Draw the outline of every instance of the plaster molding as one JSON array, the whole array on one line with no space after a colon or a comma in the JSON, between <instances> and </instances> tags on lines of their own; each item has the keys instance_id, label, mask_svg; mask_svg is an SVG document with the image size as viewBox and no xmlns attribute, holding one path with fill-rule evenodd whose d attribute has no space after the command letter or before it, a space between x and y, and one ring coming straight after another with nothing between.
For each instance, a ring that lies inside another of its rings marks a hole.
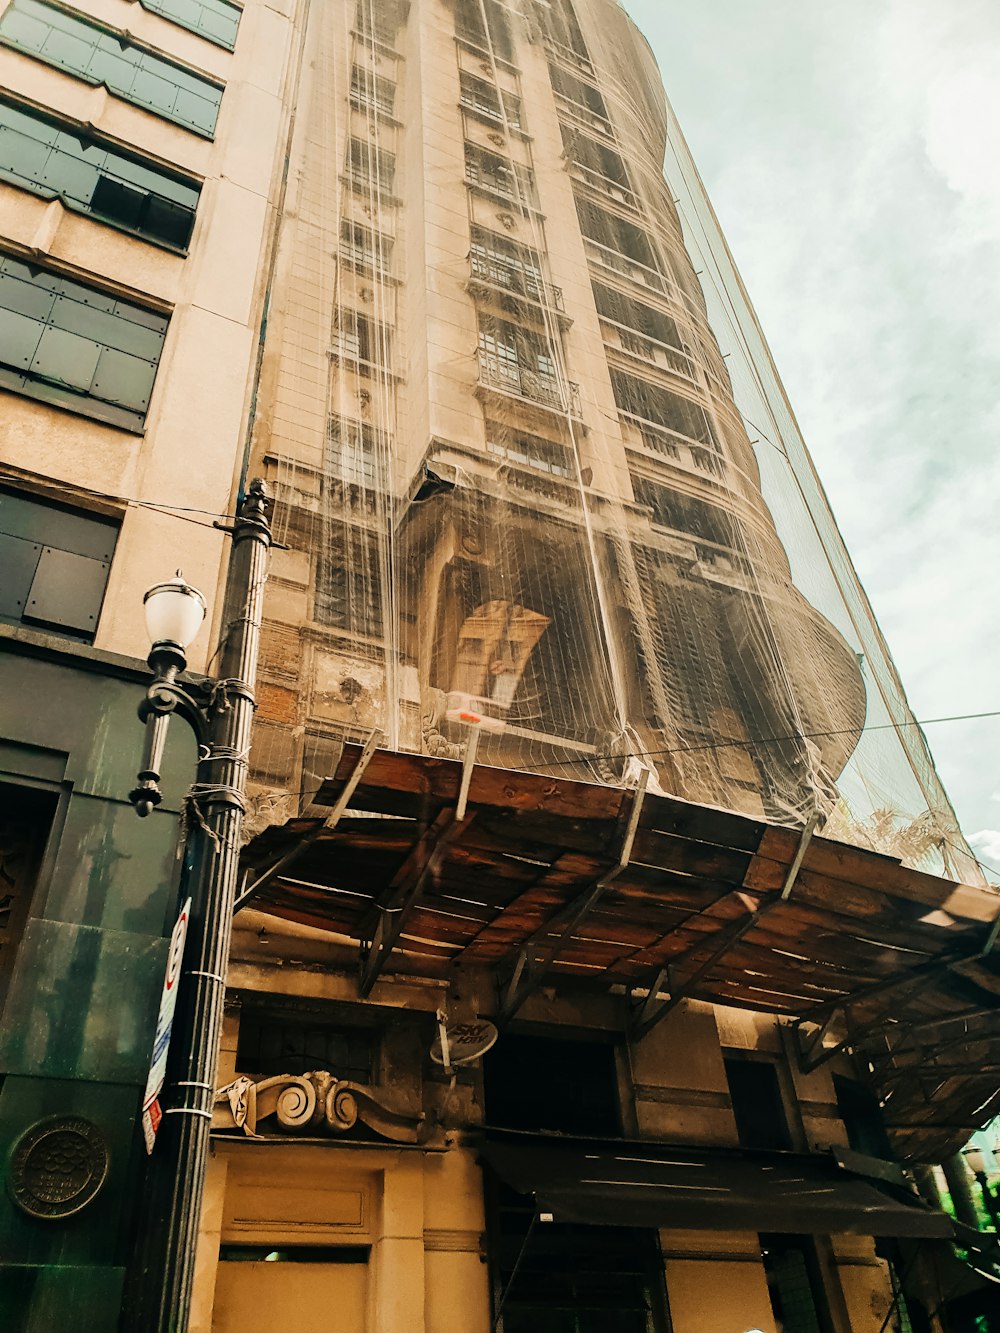
<instances>
[{"instance_id":1,"label":"plaster molding","mask_svg":"<svg viewBox=\"0 0 1000 1333\"><path fill-rule=\"evenodd\" d=\"M425 1251L448 1253L474 1253L482 1256L484 1248L483 1232L466 1229L430 1228L423 1231L423 1242Z\"/></svg>"},{"instance_id":2,"label":"plaster molding","mask_svg":"<svg viewBox=\"0 0 1000 1333\"><path fill-rule=\"evenodd\" d=\"M656 1103L670 1105L710 1107L732 1111L732 1103L728 1092L675 1087L641 1083L636 1083L633 1088L637 1102Z\"/></svg>"},{"instance_id":3,"label":"plaster molding","mask_svg":"<svg viewBox=\"0 0 1000 1333\"><path fill-rule=\"evenodd\" d=\"M338 1134L352 1130L359 1121L383 1138L400 1143L422 1143L429 1129L425 1115L408 1115L384 1105L363 1085L340 1079L328 1071L314 1071L300 1076L286 1074L255 1081L243 1074L215 1092L215 1106L220 1128L242 1128L247 1137L257 1137L259 1121L274 1117L274 1127L286 1134L313 1137L317 1131Z\"/></svg>"}]
</instances>

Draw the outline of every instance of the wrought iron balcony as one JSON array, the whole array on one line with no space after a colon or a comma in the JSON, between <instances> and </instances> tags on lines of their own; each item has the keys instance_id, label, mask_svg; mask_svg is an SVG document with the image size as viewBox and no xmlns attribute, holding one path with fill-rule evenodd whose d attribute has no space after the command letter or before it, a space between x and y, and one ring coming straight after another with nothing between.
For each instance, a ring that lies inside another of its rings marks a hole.
<instances>
[{"instance_id":1,"label":"wrought iron balcony","mask_svg":"<svg viewBox=\"0 0 1000 1333\"><path fill-rule=\"evenodd\" d=\"M585 237L585 249L590 260L617 273L625 276L639 284L662 294L675 295L671 285L663 274L647 265L588 237Z\"/></svg>"},{"instance_id":2,"label":"wrought iron balcony","mask_svg":"<svg viewBox=\"0 0 1000 1333\"><path fill-rule=\"evenodd\" d=\"M565 309L562 289L544 280L535 274L513 263L507 264L495 256L488 256L473 250L470 257L472 281L490 290L525 300L548 308L560 315L565 314Z\"/></svg>"},{"instance_id":3,"label":"wrought iron balcony","mask_svg":"<svg viewBox=\"0 0 1000 1333\"><path fill-rule=\"evenodd\" d=\"M667 369L692 381L696 379L694 364L689 356L678 348L601 316L602 325L606 326L606 335L613 331L619 348L630 356L637 358L647 364ZM613 350L614 343L605 344Z\"/></svg>"},{"instance_id":4,"label":"wrought iron balcony","mask_svg":"<svg viewBox=\"0 0 1000 1333\"><path fill-rule=\"evenodd\" d=\"M504 393L541 407L576 418L581 417L581 404L578 384L568 381L560 381L557 377L539 373L517 363L504 361L480 350L479 359L479 383L481 388Z\"/></svg>"},{"instance_id":5,"label":"wrought iron balcony","mask_svg":"<svg viewBox=\"0 0 1000 1333\"><path fill-rule=\"evenodd\" d=\"M639 201L630 186L604 175L599 171L573 158L568 158L568 166L571 174L583 182L591 189L606 196L615 202L638 212Z\"/></svg>"}]
</instances>

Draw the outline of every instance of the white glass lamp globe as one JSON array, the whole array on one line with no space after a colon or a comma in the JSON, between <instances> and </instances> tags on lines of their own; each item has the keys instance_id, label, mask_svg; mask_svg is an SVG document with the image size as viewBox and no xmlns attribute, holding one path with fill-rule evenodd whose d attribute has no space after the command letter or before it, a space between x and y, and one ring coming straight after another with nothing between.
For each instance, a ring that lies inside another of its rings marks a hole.
<instances>
[{"instance_id":1,"label":"white glass lamp globe","mask_svg":"<svg viewBox=\"0 0 1000 1333\"><path fill-rule=\"evenodd\" d=\"M152 644L170 642L185 650L196 636L205 618L207 607L203 594L187 583L179 570L175 577L153 586L144 595L144 608L147 630Z\"/></svg>"},{"instance_id":2,"label":"white glass lamp globe","mask_svg":"<svg viewBox=\"0 0 1000 1333\"><path fill-rule=\"evenodd\" d=\"M963 1150L964 1155L969 1168L974 1175L979 1175L984 1174L986 1169L985 1156L982 1150L977 1145L972 1145Z\"/></svg>"}]
</instances>

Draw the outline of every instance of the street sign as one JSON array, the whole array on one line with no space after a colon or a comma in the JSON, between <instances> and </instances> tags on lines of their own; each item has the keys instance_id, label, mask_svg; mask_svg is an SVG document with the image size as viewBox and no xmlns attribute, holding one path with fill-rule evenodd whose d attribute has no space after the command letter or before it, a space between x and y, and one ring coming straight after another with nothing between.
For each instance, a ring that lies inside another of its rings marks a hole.
<instances>
[{"instance_id":1,"label":"street sign","mask_svg":"<svg viewBox=\"0 0 1000 1333\"><path fill-rule=\"evenodd\" d=\"M156 1028L152 1059L143 1100L142 1124L147 1154L152 1153L156 1135L163 1114L158 1100L164 1081L170 1040L191 905L189 897L182 907L172 933Z\"/></svg>"}]
</instances>

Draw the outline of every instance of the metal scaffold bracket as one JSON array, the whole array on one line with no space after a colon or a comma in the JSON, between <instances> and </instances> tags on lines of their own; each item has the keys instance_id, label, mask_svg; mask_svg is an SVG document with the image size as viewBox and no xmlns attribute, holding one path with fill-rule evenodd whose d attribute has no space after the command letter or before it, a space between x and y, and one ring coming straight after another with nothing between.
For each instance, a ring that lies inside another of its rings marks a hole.
<instances>
[{"instance_id":1,"label":"metal scaffold bracket","mask_svg":"<svg viewBox=\"0 0 1000 1333\"><path fill-rule=\"evenodd\" d=\"M607 888L626 870L630 862L644 803L649 777L649 770L643 768L632 796L616 863L587 889L530 936L520 947L507 982L500 990L497 1020L499 1026L510 1020L528 997L541 986L548 969L563 943L594 908Z\"/></svg>"},{"instance_id":2,"label":"metal scaffold bracket","mask_svg":"<svg viewBox=\"0 0 1000 1333\"><path fill-rule=\"evenodd\" d=\"M711 937L700 941L672 959L658 970L642 998L636 1004L631 1014L630 1031L635 1038L640 1038L647 1033L682 1001L694 993L700 982L723 956L751 930L768 911L789 900L796 883L810 843L818 825L818 814L814 812L804 826L778 898L749 910L748 914L723 927ZM698 956L708 946L713 946L709 955L683 982L673 983L671 974L677 972L679 966ZM744 901L753 901L740 894Z\"/></svg>"},{"instance_id":3,"label":"metal scaffold bracket","mask_svg":"<svg viewBox=\"0 0 1000 1333\"><path fill-rule=\"evenodd\" d=\"M348 807L371 759L383 739L383 733L376 728L369 736L350 776L326 819L298 841L296 845L258 873L257 877L239 894L234 905L234 915L244 907L270 883L301 857L308 848L322 836L336 828Z\"/></svg>"}]
</instances>

